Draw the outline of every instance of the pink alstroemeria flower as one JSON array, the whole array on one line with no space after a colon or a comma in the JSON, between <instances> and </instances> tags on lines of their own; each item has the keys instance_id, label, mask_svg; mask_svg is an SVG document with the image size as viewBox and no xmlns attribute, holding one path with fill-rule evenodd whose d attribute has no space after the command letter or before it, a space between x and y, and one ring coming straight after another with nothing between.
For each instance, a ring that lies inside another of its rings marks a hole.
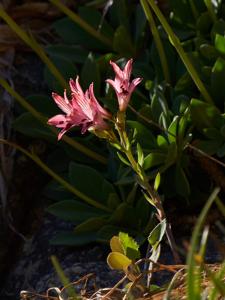
<instances>
[{"instance_id":1,"label":"pink alstroemeria flower","mask_svg":"<svg viewBox=\"0 0 225 300\"><path fill-rule=\"evenodd\" d=\"M117 64L111 61L109 62L112 66L115 73L115 80L107 79L106 82L110 84L114 89L117 95L119 106L119 110L121 111L125 111L128 105L132 93L136 87L142 80L142 78L137 78L133 79L130 83L130 79L132 70L132 65L133 61L131 58L127 63L123 70L123 71L119 68Z\"/></svg>"},{"instance_id":2,"label":"pink alstroemeria flower","mask_svg":"<svg viewBox=\"0 0 225 300\"><path fill-rule=\"evenodd\" d=\"M69 83L71 91L71 100L67 99L66 90L64 93L64 97L62 97L56 93L52 93L52 97L58 106L65 114L60 114L53 117L48 120L48 124L56 127L62 129L58 135L58 140L60 140L64 133L74 126L81 126L81 132L82 134L89 130L95 130L102 131L108 129L108 124L103 119L111 119L111 114L107 111L100 105L95 97L93 89L93 82L89 87L84 94L79 82L78 76L75 81L71 79Z\"/></svg>"}]
</instances>

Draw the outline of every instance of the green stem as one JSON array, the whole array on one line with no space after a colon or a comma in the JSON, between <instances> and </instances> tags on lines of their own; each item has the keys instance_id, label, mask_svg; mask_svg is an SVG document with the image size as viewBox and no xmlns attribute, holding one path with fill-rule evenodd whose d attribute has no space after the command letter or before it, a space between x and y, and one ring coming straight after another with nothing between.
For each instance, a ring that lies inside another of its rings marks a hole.
<instances>
[{"instance_id":1,"label":"green stem","mask_svg":"<svg viewBox=\"0 0 225 300\"><path fill-rule=\"evenodd\" d=\"M163 15L156 4L154 0L147 0L152 9L158 18L164 29L168 35L169 39L171 43L175 48L183 62L189 73L196 85L199 90L203 96L206 102L213 104L213 101L211 97L200 78L197 72L184 50L179 39L174 33L172 29Z\"/></svg>"},{"instance_id":2,"label":"green stem","mask_svg":"<svg viewBox=\"0 0 225 300\"><path fill-rule=\"evenodd\" d=\"M143 8L144 12L149 23L150 28L152 32L152 33L156 46L161 63L165 79L169 83L171 82L169 70L167 60L162 42L157 27L155 23L154 18L148 5L146 0L141 0L141 4Z\"/></svg>"},{"instance_id":3,"label":"green stem","mask_svg":"<svg viewBox=\"0 0 225 300\"><path fill-rule=\"evenodd\" d=\"M63 87L66 88L69 86L60 72L48 57L43 49L34 38L33 36L28 36L28 34L19 26L17 24L1 7L0 10L0 16L9 26L26 44L32 48L45 64L46 64L50 71Z\"/></svg>"},{"instance_id":4,"label":"green stem","mask_svg":"<svg viewBox=\"0 0 225 300\"><path fill-rule=\"evenodd\" d=\"M57 174L44 163L39 157L34 154L31 153L15 143L9 142L3 139L0 139L0 143L2 143L10 146L18 150L27 156L31 159L49 175L58 182L69 191L81 199L85 202L97 208L110 212L111 210L107 207L96 201L87 196L78 190L73 186Z\"/></svg>"},{"instance_id":5,"label":"green stem","mask_svg":"<svg viewBox=\"0 0 225 300\"><path fill-rule=\"evenodd\" d=\"M112 48L112 41L106 37L104 36L81 18L81 17L71 10L58 0L49 0L50 2L56 6L63 12L73 21L77 24L87 32L94 37L104 44L110 48Z\"/></svg>"},{"instance_id":6,"label":"green stem","mask_svg":"<svg viewBox=\"0 0 225 300\"><path fill-rule=\"evenodd\" d=\"M7 81L2 78L0 78L0 85L13 97L19 102L19 104L23 107L28 111L47 128L49 128L55 135L59 134L57 130L51 126L47 125L47 118L40 113L35 109L22 97L15 91L12 88L7 82ZM103 164L106 164L107 162L106 158L98 154L84 146L76 141L65 135L63 135L62 140L64 141L71 146L88 156Z\"/></svg>"},{"instance_id":7,"label":"green stem","mask_svg":"<svg viewBox=\"0 0 225 300\"><path fill-rule=\"evenodd\" d=\"M152 205L156 208L158 214L158 218L161 223L166 217L166 215L159 195L150 184L147 176L143 168L138 164L133 155L131 147L125 128L125 112L118 112L117 117L117 121L116 128L120 137L120 141L123 151L127 157L129 161L132 168L139 178L139 183L146 191L151 200ZM170 225L167 222L166 231L166 235L174 257L175 262L177 263L181 262L179 256L176 250L176 244L172 232Z\"/></svg>"}]
</instances>

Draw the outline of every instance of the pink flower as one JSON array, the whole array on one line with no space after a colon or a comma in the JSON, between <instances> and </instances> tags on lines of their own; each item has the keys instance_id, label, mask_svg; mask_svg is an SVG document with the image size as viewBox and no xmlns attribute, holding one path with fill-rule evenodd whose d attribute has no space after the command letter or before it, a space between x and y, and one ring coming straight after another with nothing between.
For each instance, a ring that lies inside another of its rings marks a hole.
<instances>
[{"instance_id":1,"label":"pink flower","mask_svg":"<svg viewBox=\"0 0 225 300\"><path fill-rule=\"evenodd\" d=\"M58 136L58 140L60 140L64 133L74 126L81 126L81 133L84 133L88 130L95 130L102 131L108 128L108 124L103 119L110 119L112 115L108 112L100 105L95 97L93 89L93 82L89 87L84 94L79 82L78 76L75 81L71 79L69 83L71 91L71 100L67 99L66 90L64 93L64 97L62 97L56 93L52 93L52 97L58 106L65 114L60 114L53 117L48 120L48 124L56 127L62 129Z\"/></svg>"},{"instance_id":2,"label":"pink flower","mask_svg":"<svg viewBox=\"0 0 225 300\"><path fill-rule=\"evenodd\" d=\"M107 79L106 82L110 84L114 89L117 95L119 106L119 110L121 111L125 111L128 105L132 93L136 87L142 80L142 78L137 78L133 79L130 83L130 79L132 68L133 59L130 59L125 66L123 72L118 66L118 65L111 61L109 62L112 66L115 73L115 80Z\"/></svg>"}]
</instances>

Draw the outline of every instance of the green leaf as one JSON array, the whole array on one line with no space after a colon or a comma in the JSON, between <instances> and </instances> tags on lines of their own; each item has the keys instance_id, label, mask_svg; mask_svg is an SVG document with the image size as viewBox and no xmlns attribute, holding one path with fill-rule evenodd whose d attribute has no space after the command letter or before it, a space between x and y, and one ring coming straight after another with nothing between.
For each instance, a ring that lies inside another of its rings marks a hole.
<instances>
[{"instance_id":1,"label":"green leaf","mask_svg":"<svg viewBox=\"0 0 225 300\"><path fill-rule=\"evenodd\" d=\"M192 99L190 105L191 118L195 126L202 132L204 128L214 127L219 128L223 125L224 121L222 116L220 114L219 110L214 106L206 103L202 101L196 99Z\"/></svg>"},{"instance_id":2,"label":"green leaf","mask_svg":"<svg viewBox=\"0 0 225 300\"><path fill-rule=\"evenodd\" d=\"M80 233L84 233L95 232L102 228L107 222L106 217L93 217L95 218L91 218L76 226L74 230L74 232L75 234Z\"/></svg>"},{"instance_id":3,"label":"green leaf","mask_svg":"<svg viewBox=\"0 0 225 300\"><path fill-rule=\"evenodd\" d=\"M106 242L106 241L108 242L113 236L118 235L118 234L122 229L122 227L118 226L110 225L106 225L102 227L97 233L97 235L98 241L103 242L101 241Z\"/></svg>"},{"instance_id":4,"label":"green leaf","mask_svg":"<svg viewBox=\"0 0 225 300\"><path fill-rule=\"evenodd\" d=\"M135 240L126 233L120 232L119 235L119 239L125 255L130 259L133 260L140 258L140 255L139 246Z\"/></svg>"},{"instance_id":5,"label":"green leaf","mask_svg":"<svg viewBox=\"0 0 225 300\"><path fill-rule=\"evenodd\" d=\"M109 195L108 199L107 206L112 209L116 209L117 205L118 207L120 203L121 203L119 198L117 194L113 193Z\"/></svg>"},{"instance_id":6,"label":"green leaf","mask_svg":"<svg viewBox=\"0 0 225 300\"><path fill-rule=\"evenodd\" d=\"M128 160L119 152L117 152L117 154L120 160L126 165L130 167L131 166Z\"/></svg>"},{"instance_id":7,"label":"green leaf","mask_svg":"<svg viewBox=\"0 0 225 300\"><path fill-rule=\"evenodd\" d=\"M54 64L58 69L61 73L66 81L68 82L70 78L72 78L76 77L78 71L77 70L76 66L67 58L56 56L52 56L51 59ZM44 78L50 90L56 91L60 93L63 93L63 89L59 82L57 80L49 70L47 67L45 67L44 72Z\"/></svg>"},{"instance_id":8,"label":"green leaf","mask_svg":"<svg viewBox=\"0 0 225 300\"><path fill-rule=\"evenodd\" d=\"M26 98L27 102L33 106L36 110L42 114L47 117L51 117L56 114L58 114L60 110L58 108L55 104L53 98L45 95L41 95L35 94L34 95L30 95L27 97Z\"/></svg>"},{"instance_id":9,"label":"green leaf","mask_svg":"<svg viewBox=\"0 0 225 300\"><path fill-rule=\"evenodd\" d=\"M225 55L225 40L224 36L220 35L221 34L216 34L215 41L215 48L223 55Z\"/></svg>"},{"instance_id":10,"label":"green leaf","mask_svg":"<svg viewBox=\"0 0 225 300\"><path fill-rule=\"evenodd\" d=\"M138 225L136 222L136 211L134 207L125 202L123 202L115 209L109 219L110 224L114 224L120 226L127 227L131 229L136 229Z\"/></svg>"},{"instance_id":11,"label":"green leaf","mask_svg":"<svg viewBox=\"0 0 225 300\"><path fill-rule=\"evenodd\" d=\"M64 220L73 222L78 223L86 221L88 219L103 216L105 216L105 213L99 209L94 208L80 202L76 200L64 200L51 205L47 208L47 211L56 216Z\"/></svg>"},{"instance_id":12,"label":"green leaf","mask_svg":"<svg viewBox=\"0 0 225 300\"><path fill-rule=\"evenodd\" d=\"M176 142L177 132L178 128L179 118L178 116L175 116L168 129L168 138L170 143L175 142Z\"/></svg>"},{"instance_id":13,"label":"green leaf","mask_svg":"<svg viewBox=\"0 0 225 300\"><path fill-rule=\"evenodd\" d=\"M210 139L215 140L223 140L223 137L222 137L220 132L219 129L215 128L207 128L203 129L203 131L204 135Z\"/></svg>"},{"instance_id":14,"label":"green leaf","mask_svg":"<svg viewBox=\"0 0 225 300\"><path fill-rule=\"evenodd\" d=\"M176 162L177 158L177 146L175 142L173 142L169 145L167 155L165 161L165 165L163 170L167 169L169 167L174 163Z\"/></svg>"},{"instance_id":15,"label":"green leaf","mask_svg":"<svg viewBox=\"0 0 225 300\"><path fill-rule=\"evenodd\" d=\"M106 180L101 174L94 169L88 166L83 165L72 162L69 167L69 177L71 184L72 184L80 191L84 193L88 196L94 199L99 202L106 203L107 203L110 194L115 193L115 191L113 185Z\"/></svg>"},{"instance_id":16,"label":"green leaf","mask_svg":"<svg viewBox=\"0 0 225 300\"><path fill-rule=\"evenodd\" d=\"M210 155L213 155L219 150L223 143L223 141L219 140L213 140L205 141L201 140L203 141L198 141L197 146L199 149L205 152Z\"/></svg>"},{"instance_id":17,"label":"green leaf","mask_svg":"<svg viewBox=\"0 0 225 300\"><path fill-rule=\"evenodd\" d=\"M119 270L123 270L125 271L132 262L130 259L123 254L119 252L112 252L108 255L107 259L107 263L111 269Z\"/></svg>"},{"instance_id":18,"label":"green leaf","mask_svg":"<svg viewBox=\"0 0 225 300\"><path fill-rule=\"evenodd\" d=\"M106 46L83 29L77 24L76 25L73 21L66 17L57 21L53 25L53 27L56 31L59 36L68 44L81 45L85 48L92 50L107 50L108 48ZM98 29L98 27L101 22L102 16L96 9L80 6L78 13L80 17L84 19L87 23L96 29ZM106 36L112 38L113 34L113 30L111 26L104 20L102 27L102 33Z\"/></svg>"},{"instance_id":19,"label":"green leaf","mask_svg":"<svg viewBox=\"0 0 225 300\"><path fill-rule=\"evenodd\" d=\"M211 30L211 38L214 42L216 35L217 34L219 34L223 36L225 31L225 22L221 17L218 21L214 22L213 26Z\"/></svg>"},{"instance_id":20,"label":"green leaf","mask_svg":"<svg viewBox=\"0 0 225 300\"><path fill-rule=\"evenodd\" d=\"M196 29L200 31L203 34L208 34L211 28L212 24L212 18L211 20L210 15L208 11L203 13L202 13L199 18L198 17Z\"/></svg>"},{"instance_id":21,"label":"green leaf","mask_svg":"<svg viewBox=\"0 0 225 300\"><path fill-rule=\"evenodd\" d=\"M225 60L219 57L216 61L214 65L212 70L211 81L211 85L212 93L214 101L218 106L222 108L224 107L225 99L225 87L224 83L225 73Z\"/></svg>"},{"instance_id":22,"label":"green leaf","mask_svg":"<svg viewBox=\"0 0 225 300\"><path fill-rule=\"evenodd\" d=\"M218 55L218 54L215 47L211 45L207 44L202 44L199 49L202 56L203 56L210 61L215 61Z\"/></svg>"},{"instance_id":23,"label":"green leaf","mask_svg":"<svg viewBox=\"0 0 225 300\"><path fill-rule=\"evenodd\" d=\"M194 19L189 1L182 1L176 0L172 0L170 1L171 9L173 12L173 19L178 23L181 25L181 24L186 27L191 25L194 24Z\"/></svg>"},{"instance_id":24,"label":"green leaf","mask_svg":"<svg viewBox=\"0 0 225 300\"><path fill-rule=\"evenodd\" d=\"M155 178L154 185L154 189L157 191L160 185L161 178L160 173L157 173L156 177Z\"/></svg>"},{"instance_id":25,"label":"green leaf","mask_svg":"<svg viewBox=\"0 0 225 300\"><path fill-rule=\"evenodd\" d=\"M51 142L56 142L56 136L48 127L46 123L46 126L34 117L31 113L27 112L28 113L24 113L17 118L13 123L13 128L17 131L27 136L35 138L42 138Z\"/></svg>"},{"instance_id":26,"label":"green leaf","mask_svg":"<svg viewBox=\"0 0 225 300\"><path fill-rule=\"evenodd\" d=\"M85 89L87 89L92 82L94 83L94 90L96 95L99 95L100 89L100 74L98 65L96 62L92 53L89 53L89 54L83 66L81 73L81 79L82 87Z\"/></svg>"},{"instance_id":27,"label":"green leaf","mask_svg":"<svg viewBox=\"0 0 225 300\"><path fill-rule=\"evenodd\" d=\"M71 195L71 193L67 190L64 187L54 180L51 180L45 187L43 190L43 195L50 199L57 201L61 201L63 199L70 199ZM66 175L62 173L58 173L62 176L60 177L64 177Z\"/></svg>"},{"instance_id":28,"label":"green leaf","mask_svg":"<svg viewBox=\"0 0 225 300\"><path fill-rule=\"evenodd\" d=\"M153 248L156 249L161 241L166 231L166 228L167 224L166 219L164 219L158 224L157 225L151 232L148 238L148 241Z\"/></svg>"},{"instance_id":29,"label":"green leaf","mask_svg":"<svg viewBox=\"0 0 225 300\"><path fill-rule=\"evenodd\" d=\"M149 129L148 129L142 124L136 121L134 121L128 120L127 123L128 127L133 129L137 131L136 140L141 146L142 144L142 148L154 148L156 145L155 137L154 136Z\"/></svg>"},{"instance_id":30,"label":"green leaf","mask_svg":"<svg viewBox=\"0 0 225 300\"><path fill-rule=\"evenodd\" d=\"M161 148L166 149L168 145L168 141L167 140L164 136L160 135L158 135L157 138L157 145Z\"/></svg>"},{"instance_id":31,"label":"green leaf","mask_svg":"<svg viewBox=\"0 0 225 300\"><path fill-rule=\"evenodd\" d=\"M139 143L137 143L137 149L138 159L138 163L141 167L143 165L144 161L144 154L142 149Z\"/></svg>"},{"instance_id":32,"label":"green leaf","mask_svg":"<svg viewBox=\"0 0 225 300\"><path fill-rule=\"evenodd\" d=\"M176 189L177 193L187 199L190 194L190 186L188 180L184 171L178 164L176 167L175 183L176 187Z\"/></svg>"},{"instance_id":33,"label":"green leaf","mask_svg":"<svg viewBox=\"0 0 225 300\"><path fill-rule=\"evenodd\" d=\"M55 45L48 45L45 49L48 54L52 57L58 57L69 60L75 63L84 63L88 55L88 51L85 49L79 46L68 45L62 44L57 44Z\"/></svg>"},{"instance_id":34,"label":"green leaf","mask_svg":"<svg viewBox=\"0 0 225 300\"><path fill-rule=\"evenodd\" d=\"M124 254L124 251L121 244L120 240L118 236L113 236L110 241L110 247L112 252L118 252Z\"/></svg>"},{"instance_id":35,"label":"green leaf","mask_svg":"<svg viewBox=\"0 0 225 300\"><path fill-rule=\"evenodd\" d=\"M89 233L85 233L77 234L70 232L60 232L62 233L58 233L52 240L51 238L50 244L55 245L73 246L77 246L77 247L86 245L92 242L95 242L97 237L98 236L94 233L93 232Z\"/></svg>"},{"instance_id":36,"label":"green leaf","mask_svg":"<svg viewBox=\"0 0 225 300\"><path fill-rule=\"evenodd\" d=\"M122 25L121 24L116 30L114 34L113 44L114 50L123 56L129 58L134 56L135 52L130 36L130 35L126 28Z\"/></svg>"},{"instance_id":37,"label":"green leaf","mask_svg":"<svg viewBox=\"0 0 225 300\"><path fill-rule=\"evenodd\" d=\"M166 158L166 154L162 153L153 153L155 152L151 153L145 157L143 165L143 167L146 171L147 170L154 167L162 164L165 163Z\"/></svg>"},{"instance_id":38,"label":"green leaf","mask_svg":"<svg viewBox=\"0 0 225 300\"><path fill-rule=\"evenodd\" d=\"M182 144L185 137L185 135L186 129L188 125L187 116L185 115L184 115L179 118L178 131L178 141L181 145ZM188 115L189 118L189 113Z\"/></svg>"}]
</instances>

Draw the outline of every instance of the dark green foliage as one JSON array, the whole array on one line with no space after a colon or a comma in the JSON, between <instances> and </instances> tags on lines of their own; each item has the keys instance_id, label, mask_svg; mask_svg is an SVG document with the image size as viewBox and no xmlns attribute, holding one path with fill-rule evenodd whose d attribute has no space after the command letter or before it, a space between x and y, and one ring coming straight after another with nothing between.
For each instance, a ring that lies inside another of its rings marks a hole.
<instances>
[{"instance_id":1,"label":"dark green foliage","mask_svg":"<svg viewBox=\"0 0 225 300\"><path fill-rule=\"evenodd\" d=\"M153 39L141 6L134 1L119 0L113 3L103 20L102 11L94 7L79 6L78 15L112 41L111 47L102 43L68 18L64 18L55 22L52 27L59 38L59 43L46 46L45 50L67 81L80 75L82 87L85 89L94 81L94 91L99 100L114 113L119 108L112 88L107 88L103 80L113 77L109 61L119 61L123 67L127 59L134 57L133 75L143 77L143 82L132 96L130 103L137 113L127 108L127 126L134 153L140 165L144 166L150 181L160 174L159 192L167 202L172 198L183 201L184 205L191 203L192 194L208 194L210 184L201 189L199 176L192 174L190 168L194 153L189 148L189 143L211 155L224 161L225 149L225 124L224 115L225 93L225 15L224 3L216 7L207 5L207 1L188 1L170 0L171 19L168 20L174 31L180 39L183 47L213 100L213 104L206 103L196 87L181 59L157 20L155 20L163 44L171 78L171 83L165 81L157 47ZM125 158L109 148L103 140L98 140L89 134L81 135L77 129L72 130L69 134L73 139L105 157L108 165L102 166L63 142L57 143L56 138L50 129L41 124L29 113L22 113L14 123L15 130L35 139L44 140L50 150L49 164L73 185L76 189L105 206L108 211L89 206L55 183L50 183L45 190L45 195L54 202L49 206L48 211L60 218L71 221L76 225L75 233L62 233L51 242L59 244L79 245L94 241L106 241L121 230L142 238L151 215L151 209L142 194L140 188L133 188L136 178ZM31 96L27 99L29 103L48 118L59 112L49 97L52 91L63 94L63 89L46 67L45 72L45 80L49 89L48 96ZM154 238L153 232L149 238L150 244ZM164 224L160 224L159 228L163 232Z\"/></svg>"}]
</instances>

